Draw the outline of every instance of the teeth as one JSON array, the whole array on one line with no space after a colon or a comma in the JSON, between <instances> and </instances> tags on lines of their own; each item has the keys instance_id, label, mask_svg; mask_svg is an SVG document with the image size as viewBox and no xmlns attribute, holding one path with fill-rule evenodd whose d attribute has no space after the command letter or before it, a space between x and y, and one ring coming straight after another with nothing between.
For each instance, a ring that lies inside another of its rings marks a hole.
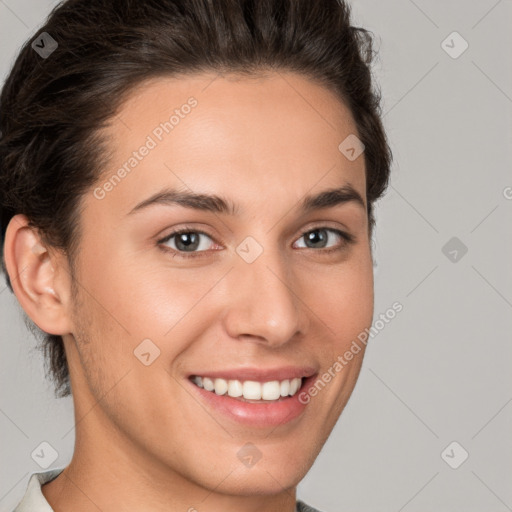
<instances>
[{"instance_id":1,"label":"teeth","mask_svg":"<svg viewBox=\"0 0 512 512\"><path fill-rule=\"evenodd\" d=\"M202 379L203 383L203 388L208 391L213 391L214 389L214 385L213 381L209 378L206 377Z\"/></svg>"},{"instance_id":2,"label":"teeth","mask_svg":"<svg viewBox=\"0 0 512 512\"><path fill-rule=\"evenodd\" d=\"M280 393L282 397L287 396L289 395L290 387L290 382L289 380L285 380L281 382L280 387Z\"/></svg>"},{"instance_id":3,"label":"teeth","mask_svg":"<svg viewBox=\"0 0 512 512\"><path fill-rule=\"evenodd\" d=\"M290 383L290 387L289 394L293 396L297 391L299 388L301 384L301 383L300 379L292 379Z\"/></svg>"},{"instance_id":4,"label":"teeth","mask_svg":"<svg viewBox=\"0 0 512 512\"><path fill-rule=\"evenodd\" d=\"M301 378L288 379L281 381L270 381L261 383L254 381L225 380L221 378L211 379L207 377L194 376L192 380L197 386L206 390L214 392L218 395L227 395L234 398L242 397L248 400L263 400L270 401L277 400L281 397L294 396L303 383Z\"/></svg>"},{"instance_id":5,"label":"teeth","mask_svg":"<svg viewBox=\"0 0 512 512\"><path fill-rule=\"evenodd\" d=\"M239 397L243 395L243 387L241 382L237 380L230 380L228 383L228 395L231 397Z\"/></svg>"},{"instance_id":6,"label":"teeth","mask_svg":"<svg viewBox=\"0 0 512 512\"><path fill-rule=\"evenodd\" d=\"M247 399L258 400L262 398L262 394L261 385L259 382L251 381L245 381L243 384L243 397Z\"/></svg>"},{"instance_id":7,"label":"teeth","mask_svg":"<svg viewBox=\"0 0 512 512\"><path fill-rule=\"evenodd\" d=\"M279 381L273 381L269 382L266 382L261 385L261 390L263 400L275 400L279 399L281 395L280 390L280 385Z\"/></svg>"},{"instance_id":8,"label":"teeth","mask_svg":"<svg viewBox=\"0 0 512 512\"><path fill-rule=\"evenodd\" d=\"M228 383L225 379L216 378L214 382L215 389L215 393L219 395L224 395L228 390Z\"/></svg>"}]
</instances>

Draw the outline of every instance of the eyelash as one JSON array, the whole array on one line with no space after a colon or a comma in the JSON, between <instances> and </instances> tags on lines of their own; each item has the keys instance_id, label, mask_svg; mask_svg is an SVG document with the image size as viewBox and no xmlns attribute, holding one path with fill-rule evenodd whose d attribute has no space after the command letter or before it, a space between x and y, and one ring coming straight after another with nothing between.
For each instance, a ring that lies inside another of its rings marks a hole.
<instances>
[{"instance_id":1,"label":"eyelash","mask_svg":"<svg viewBox=\"0 0 512 512\"><path fill-rule=\"evenodd\" d=\"M205 235L211 239L216 243L215 239L212 236L205 232L197 229L184 227L174 231L162 239L157 242L161 249L167 253L171 253L173 258L177 256L184 259L202 257L209 251L201 251L188 253L170 248L160 245L183 233L193 233ZM356 240L354 236L350 234L337 229L325 226L320 226L308 230L302 233L299 239L312 232L320 230L324 230L333 232L342 238L343 242L338 246L325 249L306 248L327 254L342 250L347 246L353 244Z\"/></svg>"}]
</instances>

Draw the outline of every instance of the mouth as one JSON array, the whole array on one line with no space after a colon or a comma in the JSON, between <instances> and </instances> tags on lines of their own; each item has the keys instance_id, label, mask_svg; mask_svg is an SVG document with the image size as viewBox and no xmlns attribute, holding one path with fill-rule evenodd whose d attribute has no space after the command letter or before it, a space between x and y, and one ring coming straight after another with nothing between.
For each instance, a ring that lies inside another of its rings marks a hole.
<instances>
[{"instance_id":1,"label":"mouth","mask_svg":"<svg viewBox=\"0 0 512 512\"><path fill-rule=\"evenodd\" d=\"M217 378L211 378L197 375L193 375L189 378L197 387L220 396L226 395L237 400L250 403L265 403L281 401L286 398L295 396L299 391L303 385L305 377L298 377L290 379L278 380L272 380L261 382L253 380L245 380Z\"/></svg>"},{"instance_id":2,"label":"mouth","mask_svg":"<svg viewBox=\"0 0 512 512\"><path fill-rule=\"evenodd\" d=\"M299 421L305 411L309 401L300 400L301 392L313 383L319 373L311 368L291 368L277 371L263 371L253 370L231 371L203 374L193 374L188 376L188 381L192 390L214 415L237 423L254 427L273 427L290 423L294 420Z\"/></svg>"}]
</instances>

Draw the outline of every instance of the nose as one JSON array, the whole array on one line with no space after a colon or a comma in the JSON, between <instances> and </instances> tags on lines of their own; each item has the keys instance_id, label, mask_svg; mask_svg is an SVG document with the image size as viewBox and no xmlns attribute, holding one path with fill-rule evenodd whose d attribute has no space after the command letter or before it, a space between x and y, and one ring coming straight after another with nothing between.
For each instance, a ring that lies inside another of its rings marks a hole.
<instances>
[{"instance_id":1,"label":"nose","mask_svg":"<svg viewBox=\"0 0 512 512\"><path fill-rule=\"evenodd\" d=\"M232 338L260 343L273 347L278 347L305 333L309 324L309 318L305 310L304 302L297 290L297 281L294 277L293 271L280 256L278 251L265 250L252 264L241 259L235 263L235 267L228 275L229 282L225 312L223 319L226 331Z\"/></svg>"}]
</instances>

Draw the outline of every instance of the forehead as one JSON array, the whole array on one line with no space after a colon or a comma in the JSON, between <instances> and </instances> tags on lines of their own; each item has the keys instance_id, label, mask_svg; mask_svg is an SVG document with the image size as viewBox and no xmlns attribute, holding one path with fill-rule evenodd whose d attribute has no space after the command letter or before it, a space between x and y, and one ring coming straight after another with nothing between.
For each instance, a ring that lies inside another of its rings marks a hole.
<instances>
[{"instance_id":1,"label":"forehead","mask_svg":"<svg viewBox=\"0 0 512 512\"><path fill-rule=\"evenodd\" d=\"M296 200L315 187L327 188L351 183L365 198L365 170L363 156L351 162L337 147L347 138L358 133L350 110L331 91L295 73L271 72L261 76L246 77L234 75L221 76L211 73L178 77L162 77L143 82L131 92L105 132L112 157L102 175L100 185L114 176L114 185L109 187L108 202L112 207L128 212L143 196L154 194L158 186L177 187L203 193L223 191L225 195L236 194L239 203L263 201L267 204L285 193Z\"/></svg>"}]
</instances>

